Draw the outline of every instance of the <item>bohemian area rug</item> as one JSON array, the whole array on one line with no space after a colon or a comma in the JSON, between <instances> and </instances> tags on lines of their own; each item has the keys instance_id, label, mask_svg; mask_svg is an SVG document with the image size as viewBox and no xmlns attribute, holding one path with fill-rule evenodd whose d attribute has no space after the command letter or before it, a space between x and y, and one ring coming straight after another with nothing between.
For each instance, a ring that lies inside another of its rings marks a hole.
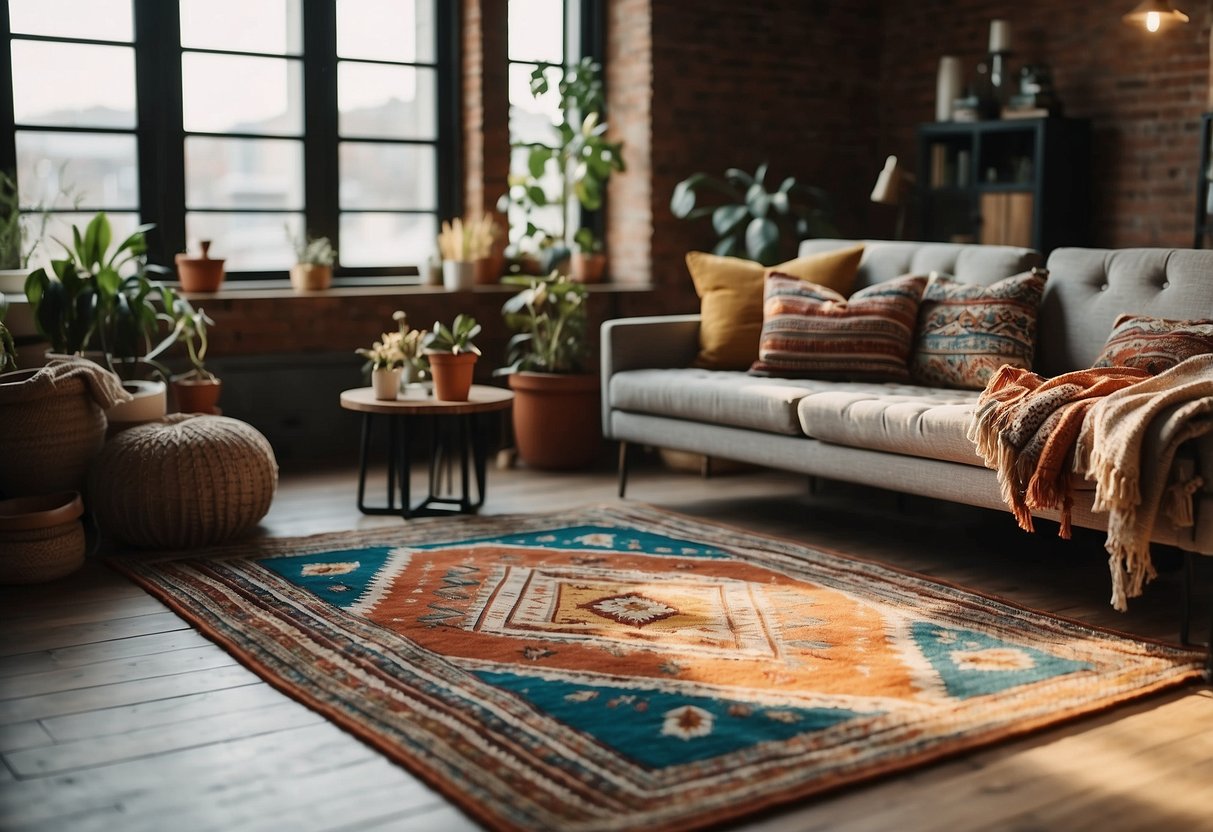
<instances>
[{"instance_id":1,"label":"bohemian area rug","mask_svg":"<svg viewBox=\"0 0 1213 832\"><path fill-rule=\"evenodd\" d=\"M121 561L121 568L270 682L409 768L481 822L501 829L674 830L716 824L789 801L1021 734L1200 677L1203 655L1100 631L893 569L630 504L574 513L423 521L390 529L271 540L177 558Z\"/></svg>"}]
</instances>

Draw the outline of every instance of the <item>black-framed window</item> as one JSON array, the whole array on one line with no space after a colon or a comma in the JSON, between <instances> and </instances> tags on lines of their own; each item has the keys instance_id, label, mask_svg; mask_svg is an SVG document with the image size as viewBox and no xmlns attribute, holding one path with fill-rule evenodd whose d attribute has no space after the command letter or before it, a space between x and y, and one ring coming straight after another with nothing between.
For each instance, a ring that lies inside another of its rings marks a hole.
<instances>
[{"instance_id":1,"label":"black-framed window","mask_svg":"<svg viewBox=\"0 0 1213 832\"><path fill-rule=\"evenodd\" d=\"M144 221L158 224L150 240L154 260L171 265L173 254L210 238L213 256L227 257L229 277L283 278L293 259L287 235L306 232L331 238L339 251L338 276L370 277L414 274L433 250L439 217L459 213L457 2L419 0L0 0L4 62L14 69L11 89L0 92L0 113L9 108L15 128L11 142L0 138L0 167L16 171L22 208L32 208L58 192L53 227L81 220L97 209L111 212L118 230ZM61 99L72 105L49 110L37 103ZM66 213L70 199L80 200L78 213Z\"/></svg>"},{"instance_id":2,"label":"black-framed window","mask_svg":"<svg viewBox=\"0 0 1213 832\"><path fill-rule=\"evenodd\" d=\"M601 60L603 52L603 4L598 0L508 0L508 23L507 62L509 109L509 141L512 148L519 143L550 143L556 138L553 126L560 121L558 84L566 67L587 55ZM572 206L570 215L561 222L559 207L550 205L532 211L531 219L540 229L574 228L592 219L581 217L580 206ZM536 68L542 68L549 81L549 92L537 100L530 91L530 78ZM510 175L526 174L528 153L526 149L512 149L510 156ZM511 206L509 217L511 241L517 243L525 226L519 207ZM557 190L554 175L544 179L549 195Z\"/></svg>"}]
</instances>

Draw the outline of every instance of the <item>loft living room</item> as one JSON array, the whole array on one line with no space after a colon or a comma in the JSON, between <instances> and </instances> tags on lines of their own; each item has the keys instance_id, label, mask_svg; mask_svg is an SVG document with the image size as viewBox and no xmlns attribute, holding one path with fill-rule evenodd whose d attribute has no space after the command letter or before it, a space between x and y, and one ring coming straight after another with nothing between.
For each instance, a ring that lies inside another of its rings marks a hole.
<instances>
[{"instance_id":1,"label":"loft living room","mask_svg":"<svg viewBox=\"0 0 1213 832\"><path fill-rule=\"evenodd\" d=\"M0 6L0 60L13 68L0 100L14 129L0 132L1 216L17 220L18 269L0 277L16 370L0 380L0 821L5 829L561 829L1212 828L1213 697L1208 686L1213 544L1213 381L1209 235L1213 2L901 2L728 3L637 0L8 0ZM437 365L476 355L473 388L450 394ZM546 377L582 379L548 411L533 386ZM188 382L220 388L218 405L186 405ZM601 250L603 276L574 271ZM86 302L55 305L83 285Z\"/></svg>"}]
</instances>

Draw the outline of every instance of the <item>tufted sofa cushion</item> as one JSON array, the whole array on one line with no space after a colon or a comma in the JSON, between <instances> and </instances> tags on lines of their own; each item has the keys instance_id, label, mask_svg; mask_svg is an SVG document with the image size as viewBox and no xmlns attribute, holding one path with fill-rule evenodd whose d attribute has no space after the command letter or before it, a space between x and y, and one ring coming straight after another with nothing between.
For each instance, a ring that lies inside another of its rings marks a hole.
<instances>
[{"instance_id":1,"label":"tufted sofa cushion","mask_svg":"<svg viewBox=\"0 0 1213 832\"><path fill-rule=\"evenodd\" d=\"M1208 317L1210 284L1213 279L1213 250L1130 249L1114 250L1063 248L1055 250L1048 259L1049 276L1038 317L1038 341L1035 370L1048 377L1091 366L1100 353L1117 317L1126 313L1173 319Z\"/></svg>"},{"instance_id":2,"label":"tufted sofa cushion","mask_svg":"<svg viewBox=\"0 0 1213 832\"><path fill-rule=\"evenodd\" d=\"M926 274L937 271L952 275L957 282L989 285L1008 276L1021 273L1044 264L1041 255L1033 249L1007 246L982 246L966 244L876 241L865 241L865 248L855 280L855 290L907 274ZM814 239L801 242L799 253L803 256L854 246L856 241L836 239Z\"/></svg>"}]
</instances>

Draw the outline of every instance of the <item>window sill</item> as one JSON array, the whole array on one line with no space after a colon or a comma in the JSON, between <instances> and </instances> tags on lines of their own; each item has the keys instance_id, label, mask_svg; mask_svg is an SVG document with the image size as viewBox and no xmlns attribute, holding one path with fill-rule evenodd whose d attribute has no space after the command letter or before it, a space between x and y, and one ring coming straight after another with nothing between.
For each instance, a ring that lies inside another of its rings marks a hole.
<instances>
[{"instance_id":1,"label":"window sill","mask_svg":"<svg viewBox=\"0 0 1213 832\"><path fill-rule=\"evenodd\" d=\"M217 292L181 292L188 300L242 300L300 298L347 298L389 296L470 295L480 294L501 295L518 293L520 287L503 284L478 285L469 290L458 292L447 291L442 285L400 284L361 284L354 282L345 284L338 278L328 290L297 292L283 281L271 280L227 281ZM649 284L602 283L586 285L590 294L609 294L651 291L654 287Z\"/></svg>"}]
</instances>

